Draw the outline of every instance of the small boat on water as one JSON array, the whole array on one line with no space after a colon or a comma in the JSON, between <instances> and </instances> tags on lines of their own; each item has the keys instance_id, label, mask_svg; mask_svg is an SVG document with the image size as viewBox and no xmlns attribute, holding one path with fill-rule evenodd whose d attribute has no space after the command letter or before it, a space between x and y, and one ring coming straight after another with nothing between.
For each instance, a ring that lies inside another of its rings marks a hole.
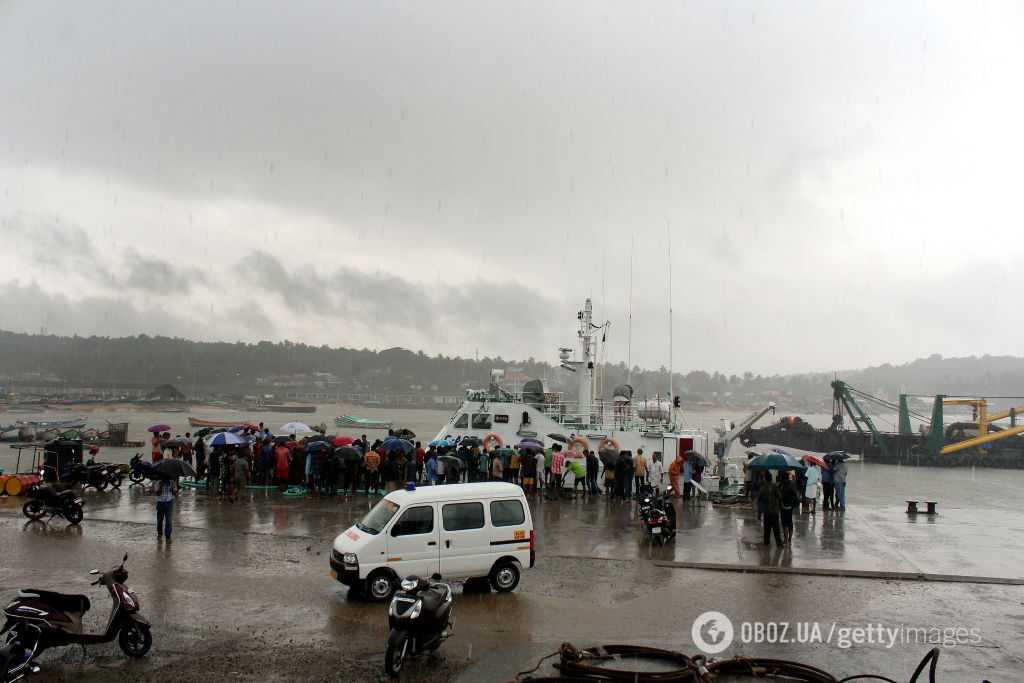
<instances>
[{"instance_id":1,"label":"small boat on water","mask_svg":"<svg viewBox=\"0 0 1024 683\"><path fill-rule=\"evenodd\" d=\"M272 404L264 404L263 406L264 410L272 412L295 413L316 413L316 405L294 405Z\"/></svg>"},{"instance_id":2,"label":"small boat on water","mask_svg":"<svg viewBox=\"0 0 1024 683\"><path fill-rule=\"evenodd\" d=\"M79 430L85 427L87 420L88 419L83 417L67 420L45 421L35 421L21 420L17 421L17 425L25 427L34 427L55 428L61 431L65 431L71 429Z\"/></svg>"},{"instance_id":3,"label":"small boat on water","mask_svg":"<svg viewBox=\"0 0 1024 683\"><path fill-rule=\"evenodd\" d=\"M336 427L360 428L367 429L390 429L394 426L394 421L378 421L347 415L343 415L335 418L334 423Z\"/></svg>"},{"instance_id":4,"label":"small boat on water","mask_svg":"<svg viewBox=\"0 0 1024 683\"><path fill-rule=\"evenodd\" d=\"M232 427L237 426L245 422L244 420L224 421L219 421L205 420L189 416L188 419L191 427Z\"/></svg>"}]
</instances>

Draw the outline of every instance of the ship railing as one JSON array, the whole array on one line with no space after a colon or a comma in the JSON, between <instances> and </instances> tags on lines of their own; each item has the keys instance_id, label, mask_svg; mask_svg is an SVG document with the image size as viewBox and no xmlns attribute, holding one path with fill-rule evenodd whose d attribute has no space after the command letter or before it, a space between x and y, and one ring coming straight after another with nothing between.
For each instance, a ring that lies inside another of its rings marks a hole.
<instances>
[{"instance_id":1,"label":"ship railing","mask_svg":"<svg viewBox=\"0 0 1024 683\"><path fill-rule=\"evenodd\" d=\"M556 404L545 405L542 410L545 415L562 425L567 429L584 430L644 431L663 424L659 421L648 421L640 418L634 406L630 404L621 404L608 401L600 401L585 405L582 411L578 402L560 401Z\"/></svg>"}]
</instances>

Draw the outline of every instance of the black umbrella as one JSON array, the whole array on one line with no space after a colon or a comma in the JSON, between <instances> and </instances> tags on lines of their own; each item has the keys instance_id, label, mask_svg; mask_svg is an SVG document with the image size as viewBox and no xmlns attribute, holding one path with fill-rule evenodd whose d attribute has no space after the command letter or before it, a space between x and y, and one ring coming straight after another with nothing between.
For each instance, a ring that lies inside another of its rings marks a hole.
<instances>
[{"instance_id":1,"label":"black umbrella","mask_svg":"<svg viewBox=\"0 0 1024 683\"><path fill-rule=\"evenodd\" d=\"M359 463L362 461L363 455L360 450L352 446L344 446L337 449L336 453L347 463Z\"/></svg>"},{"instance_id":2,"label":"black umbrella","mask_svg":"<svg viewBox=\"0 0 1024 683\"><path fill-rule=\"evenodd\" d=\"M569 443L569 438L562 434L558 433L548 433L547 437L558 443L567 444Z\"/></svg>"},{"instance_id":3,"label":"black umbrella","mask_svg":"<svg viewBox=\"0 0 1024 683\"><path fill-rule=\"evenodd\" d=\"M696 464L698 464L704 467L709 467L709 460L702 454L693 450L689 450L684 453L684 458Z\"/></svg>"},{"instance_id":4,"label":"black umbrella","mask_svg":"<svg viewBox=\"0 0 1024 683\"><path fill-rule=\"evenodd\" d=\"M310 443L319 441L328 443L330 446L332 439L325 435L319 434L314 435L308 438L307 442Z\"/></svg>"},{"instance_id":5,"label":"black umbrella","mask_svg":"<svg viewBox=\"0 0 1024 683\"><path fill-rule=\"evenodd\" d=\"M465 446L470 448L484 445L481 439L477 437L465 437L459 441L459 446Z\"/></svg>"},{"instance_id":6,"label":"black umbrella","mask_svg":"<svg viewBox=\"0 0 1024 683\"><path fill-rule=\"evenodd\" d=\"M277 436L274 440L275 446L279 446L292 440L287 436Z\"/></svg>"},{"instance_id":7,"label":"black umbrella","mask_svg":"<svg viewBox=\"0 0 1024 683\"><path fill-rule=\"evenodd\" d=\"M159 461L146 468L144 474L151 478L155 478L170 479L180 477L196 477L196 472L192 466L186 462L182 460L174 458L166 458Z\"/></svg>"},{"instance_id":8,"label":"black umbrella","mask_svg":"<svg viewBox=\"0 0 1024 683\"><path fill-rule=\"evenodd\" d=\"M399 438L409 440L413 439L417 436L412 430L406 428L402 428L394 432L394 435Z\"/></svg>"},{"instance_id":9,"label":"black umbrella","mask_svg":"<svg viewBox=\"0 0 1024 683\"><path fill-rule=\"evenodd\" d=\"M851 456L844 451L834 451L826 454L823 459L826 462L840 462L850 458Z\"/></svg>"},{"instance_id":10,"label":"black umbrella","mask_svg":"<svg viewBox=\"0 0 1024 683\"><path fill-rule=\"evenodd\" d=\"M461 459L456 456L448 455L440 456L439 459L448 465L456 470L461 470L464 465Z\"/></svg>"},{"instance_id":11,"label":"black umbrella","mask_svg":"<svg viewBox=\"0 0 1024 683\"><path fill-rule=\"evenodd\" d=\"M618 452L608 449L600 450L599 456L603 464L607 467L615 467L618 456Z\"/></svg>"}]
</instances>

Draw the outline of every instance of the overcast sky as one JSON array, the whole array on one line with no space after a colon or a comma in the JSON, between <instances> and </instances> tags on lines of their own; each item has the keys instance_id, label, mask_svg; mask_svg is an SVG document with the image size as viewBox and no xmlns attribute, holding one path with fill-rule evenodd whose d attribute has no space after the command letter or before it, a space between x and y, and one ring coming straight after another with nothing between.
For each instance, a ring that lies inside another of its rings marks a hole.
<instances>
[{"instance_id":1,"label":"overcast sky","mask_svg":"<svg viewBox=\"0 0 1024 683\"><path fill-rule=\"evenodd\" d=\"M606 356L648 367L669 366L669 300L674 308L674 368L761 374L840 370L931 355L1019 354L1023 323L1014 304L1023 285L1020 198L1024 184L1024 6L1016 2L480 2L0 2L0 329L82 335L164 334L202 340L281 340L375 349L399 346L434 353L556 360L557 347L575 342L575 312L592 296L599 320L612 321Z\"/></svg>"}]
</instances>

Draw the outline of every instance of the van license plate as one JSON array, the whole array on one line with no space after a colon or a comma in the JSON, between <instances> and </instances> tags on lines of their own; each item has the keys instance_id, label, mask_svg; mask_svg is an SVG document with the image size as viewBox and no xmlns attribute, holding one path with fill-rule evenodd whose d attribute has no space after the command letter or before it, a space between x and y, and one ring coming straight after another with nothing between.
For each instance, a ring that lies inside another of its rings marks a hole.
<instances>
[{"instance_id":1,"label":"van license plate","mask_svg":"<svg viewBox=\"0 0 1024 683\"><path fill-rule=\"evenodd\" d=\"M330 575L333 579L337 580L338 578L338 572L332 569L330 571Z\"/></svg>"},{"instance_id":2,"label":"van license plate","mask_svg":"<svg viewBox=\"0 0 1024 683\"><path fill-rule=\"evenodd\" d=\"M659 527L653 527L651 530L652 534L660 534L663 530Z\"/></svg>"}]
</instances>

